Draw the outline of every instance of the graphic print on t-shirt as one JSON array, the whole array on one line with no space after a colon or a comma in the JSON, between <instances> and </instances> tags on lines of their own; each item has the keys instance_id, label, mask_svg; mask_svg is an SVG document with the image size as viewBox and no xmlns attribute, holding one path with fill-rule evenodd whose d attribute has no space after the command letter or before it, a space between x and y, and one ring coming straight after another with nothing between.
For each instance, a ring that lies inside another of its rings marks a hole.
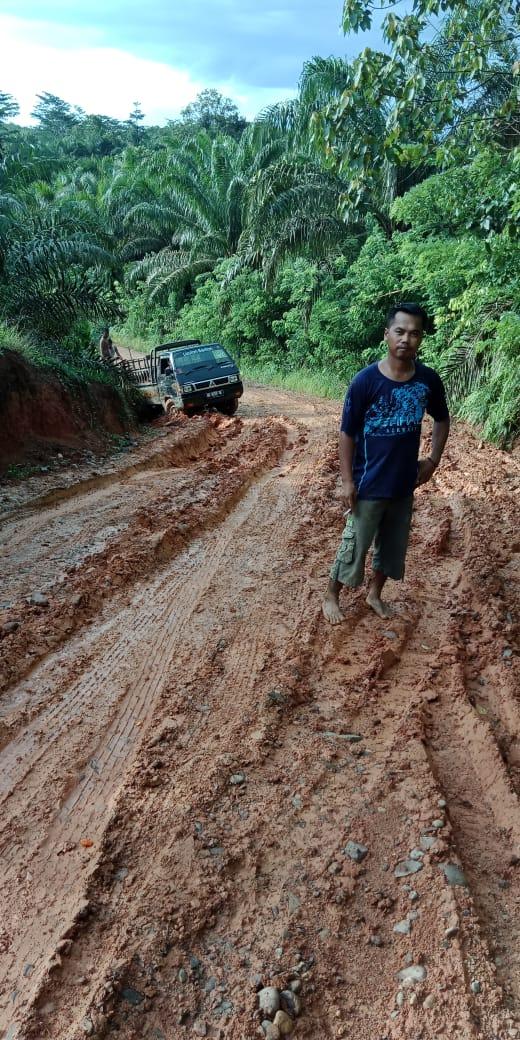
<instances>
[{"instance_id":1,"label":"graphic print on t-shirt","mask_svg":"<svg viewBox=\"0 0 520 1040\"><path fill-rule=\"evenodd\" d=\"M429 388L421 382L413 382L393 389L390 396L381 396L369 406L366 413L364 427L365 435L388 436L402 435L415 431L420 427L428 399Z\"/></svg>"}]
</instances>

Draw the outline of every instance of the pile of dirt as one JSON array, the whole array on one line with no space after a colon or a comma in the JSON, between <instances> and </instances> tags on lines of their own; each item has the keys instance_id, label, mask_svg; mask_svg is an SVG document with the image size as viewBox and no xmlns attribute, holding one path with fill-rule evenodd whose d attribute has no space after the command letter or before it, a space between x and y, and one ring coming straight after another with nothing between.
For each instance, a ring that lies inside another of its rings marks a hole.
<instances>
[{"instance_id":1,"label":"pile of dirt","mask_svg":"<svg viewBox=\"0 0 520 1040\"><path fill-rule=\"evenodd\" d=\"M0 356L0 471L13 464L46 460L49 453L63 447L70 448L87 445L94 449L99 447L104 433L123 433L131 424L123 400L114 388L100 383L63 382L57 374L30 364L18 352L8 351Z\"/></svg>"}]
</instances>

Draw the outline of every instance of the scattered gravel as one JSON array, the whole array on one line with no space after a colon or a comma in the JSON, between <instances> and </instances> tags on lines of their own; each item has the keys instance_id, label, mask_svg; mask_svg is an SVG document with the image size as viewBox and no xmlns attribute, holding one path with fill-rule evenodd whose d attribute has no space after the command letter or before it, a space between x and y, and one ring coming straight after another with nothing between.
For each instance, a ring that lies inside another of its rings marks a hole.
<instances>
[{"instance_id":1,"label":"scattered gravel","mask_svg":"<svg viewBox=\"0 0 520 1040\"><path fill-rule=\"evenodd\" d=\"M448 883L453 886L467 886L467 881L461 868L456 864L449 862L440 864L440 868L443 872Z\"/></svg>"},{"instance_id":2,"label":"scattered gravel","mask_svg":"<svg viewBox=\"0 0 520 1040\"><path fill-rule=\"evenodd\" d=\"M261 1027L267 1040L280 1040L281 1035L278 1027L268 1020L264 1020L261 1024Z\"/></svg>"},{"instance_id":3,"label":"scattered gravel","mask_svg":"<svg viewBox=\"0 0 520 1040\"><path fill-rule=\"evenodd\" d=\"M343 850L343 853L355 862L358 863L362 862L368 853L368 848L352 841L348 841Z\"/></svg>"},{"instance_id":4,"label":"scattered gravel","mask_svg":"<svg viewBox=\"0 0 520 1040\"><path fill-rule=\"evenodd\" d=\"M336 739L345 741L351 743L357 743L363 740L363 738L360 734L352 733L348 733L344 734L333 731L324 731L322 735L326 739Z\"/></svg>"},{"instance_id":5,"label":"scattered gravel","mask_svg":"<svg viewBox=\"0 0 520 1040\"><path fill-rule=\"evenodd\" d=\"M294 1023L287 1013L280 1009L276 1014L274 1020L274 1024L278 1029L281 1036L290 1035L294 1029Z\"/></svg>"},{"instance_id":6,"label":"scattered gravel","mask_svg":"<svg viewBox=\"0 0 520 1040\"><path fill-rule=\"evenodd\" d=\"M411 931L411 923L409 919L405 918L393 926L393 932L398 934L409 935Z\"/></svg>"},{"instance_id":7,"label":"scattered gravel","mask_svg":"<svg viewBox=\"0 0 520 1040\"><path fill-rule=\"evenodd\" d=\"M411 984L424 981L426 979L427 973L426 968L422 965L418 964L414 964L403 969L398 972L398 980L406 984Z\"/></svg>"},{"instance_id":8,"label":"scattered gravel","mask_svg":"<svg viewBox=\"0 0 520 1040\"><path fill-rule=\"evenodd\" d=\"M399 862L394 869L394 876L398 878L405 877L423 869L423 864L420 860L412 859L408 859Z\"/></svg>"},{"instance_id":9,"label":"scattered gravel","mask_svg":"<svg viewBox=\"0 0 520 1040\"><path fill-rule=\"evenodd\" d=\"M301 999L290 989L288 990L283 990L280 995L281 1009L294 1018L298 1017L301 1013Z\"/></svg>"},{"instance_id":10,"label":"scattered gravel","mask_svg":"<svg viewBox=\"0 0 520 1040\"><path fill-rule=\"evenodd\" d=\"M265 987L259 991L258 995L259 1007L264 1016L272 1019L280 1007L280 998L279 991L274 987Z\"/></svg>"}]
</instances>

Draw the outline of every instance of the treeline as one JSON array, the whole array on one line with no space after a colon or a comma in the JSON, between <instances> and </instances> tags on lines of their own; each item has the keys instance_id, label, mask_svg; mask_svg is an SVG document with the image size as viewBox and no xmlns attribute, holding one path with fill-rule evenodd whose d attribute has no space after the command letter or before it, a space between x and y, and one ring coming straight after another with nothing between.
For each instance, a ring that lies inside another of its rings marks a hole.
<instances>
[{"instance_id":1,"label":"treeline","mask_svg":"<svg viewBox=\"0 0 520 1040\"><path fill-rule=\"evenodd\" d=\"M432 329L422 355L446 376L455 408L499 444L511 441L520 426L520 152L518 8L498 0L416 0L413 13L400 19L390 10L385 19L386 52L366 52L355 62L316 57L303 67L297 99L264 112L248 125L231 101L207 90L167 127L145 127L138 104L125 122L85 113L50 95L42 93L35 110L36 126L22 129L12 122L17 101L0 93L0 342L8 342L14 328L42 354L80 365L88 359L101 322L117 323L121 336L151 342L175 336L219 340L239 356L246 370L276 379L312 377L322 391L338 394L358 367L378 356L385 311L398 298L420 299L432 316ZM367 27L372 5L361 0L345 0L345 30Z\"/></svg>"}]
</instances>

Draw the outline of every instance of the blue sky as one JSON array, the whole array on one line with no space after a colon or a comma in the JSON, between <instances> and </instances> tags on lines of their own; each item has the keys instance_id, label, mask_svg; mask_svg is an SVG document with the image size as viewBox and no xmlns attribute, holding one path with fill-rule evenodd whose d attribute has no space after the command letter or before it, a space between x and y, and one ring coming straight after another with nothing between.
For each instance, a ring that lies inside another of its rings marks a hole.
<instances>
[{"instance_id":1,"label":"blue sky","mask_svg":"<svg viewBox=\"0 0 520 1040\"><path fill-rule=\"evenodd\" d=\"M37 92L51 92L87 110L126 119L135 99L140 101L148 123L163 123L174 116L205 87L214 87L233 99L249 119L268 104L294 96L303 62L315 55L353 57L366 45L381 46L378 30L345 39L340 26L343 0L148 0L2 0L0 7L0 90L14 94L21 106L20 121L28 123Z\"/></svg>"}]
</instances>

